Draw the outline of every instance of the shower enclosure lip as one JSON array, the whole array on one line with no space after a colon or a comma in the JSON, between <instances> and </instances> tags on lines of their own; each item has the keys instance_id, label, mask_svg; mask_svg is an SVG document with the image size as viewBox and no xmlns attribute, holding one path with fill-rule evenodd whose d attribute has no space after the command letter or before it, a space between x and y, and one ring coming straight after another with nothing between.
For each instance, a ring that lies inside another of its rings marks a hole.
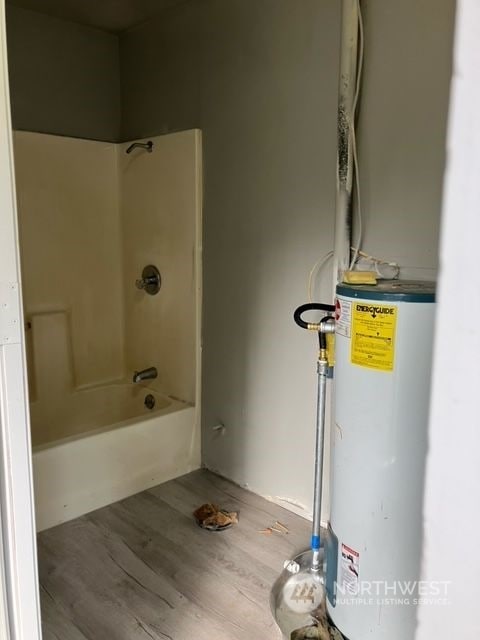
<instances>
[{"instance_id":1,"label":"shower enclosure lip","mask_svg":"<svg viewBox=\"0 0 480 640\"><path fill-rule=\"evenodd\" d=\"M129 154L136 148L140 148L144 149L148 152L151 153L153 150L153 141L150 140L144 143L140 142L135 142L129 145L130 146L126 149L126 153Z\"/></svg>"}]
</instances>

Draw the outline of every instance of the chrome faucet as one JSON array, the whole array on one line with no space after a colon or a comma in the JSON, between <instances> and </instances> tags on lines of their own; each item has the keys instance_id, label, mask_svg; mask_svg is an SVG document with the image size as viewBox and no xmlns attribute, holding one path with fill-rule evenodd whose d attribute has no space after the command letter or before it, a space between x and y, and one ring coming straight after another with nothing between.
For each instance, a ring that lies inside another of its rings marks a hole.
<instances>
[{"instance_id":1,"label":"chrome faucet","mask_svg":"<svg viewBox=\"0 0 480 640\"><path fill-rule=\"evenodd\" d=\"M138 383L144 380L154 379L157 378L158 374L156 367L150 367L140 371L135 371L133 377L133 383Z\"/></svg>"}]
</instances>

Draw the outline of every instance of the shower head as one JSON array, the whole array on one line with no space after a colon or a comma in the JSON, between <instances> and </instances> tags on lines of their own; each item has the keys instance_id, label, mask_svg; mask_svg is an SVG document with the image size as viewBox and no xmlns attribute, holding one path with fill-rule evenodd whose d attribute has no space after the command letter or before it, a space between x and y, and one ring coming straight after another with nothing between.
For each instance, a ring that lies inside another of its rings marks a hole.
<instances>
[{"instance_id":1,"label":"shower head","mask_svg":"<svg viewBox=\"0 0 480 640\"><path fill-rule=\"evenodd\" d=\"M132 143L126 150L126 153L129 154L136 148L141 148L147 150L147 152L151 153L153 149L153 141L149 141L145 143L137 142Z\"/></svg>"}]
</instances>

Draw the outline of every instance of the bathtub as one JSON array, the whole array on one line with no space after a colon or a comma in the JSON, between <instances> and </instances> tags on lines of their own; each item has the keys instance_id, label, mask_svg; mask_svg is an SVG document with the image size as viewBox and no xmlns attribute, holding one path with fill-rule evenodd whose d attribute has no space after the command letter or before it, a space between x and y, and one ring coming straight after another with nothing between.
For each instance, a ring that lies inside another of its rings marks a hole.
<instances>
[{"instance_id":1,"label":"bathtub","mask_svg":"<svg viewBox=\"0 0 480 640\"><path fill-rule=\"evenodd\" d=\"M42 530L61 523L196 469L200 467L200 443L198 413L194 406L163 394L149 385L124 383L107 385L75 391L47 406L32 401L30 410L32 429L33 461L37 530ZM146 406L145 400L148 395L148 406L154 401L153 409Z\"/></svg>"}]
</instances>

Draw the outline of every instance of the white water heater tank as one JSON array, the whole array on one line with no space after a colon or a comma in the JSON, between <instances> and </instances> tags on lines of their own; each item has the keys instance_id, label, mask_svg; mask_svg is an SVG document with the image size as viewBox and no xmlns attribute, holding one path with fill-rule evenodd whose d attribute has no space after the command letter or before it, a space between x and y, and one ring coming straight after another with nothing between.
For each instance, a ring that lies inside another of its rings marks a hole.
<instances>
[{"instance_id":1,"label":"white water heater tank","mask_svg":"<svg viewBox=\"0 0 480 640\"><path fill-rule=\"evenodd\" d=\"M425 282L384 281L376 285L341 285L337 286L335 366L335 422L332 435L331 500L330 536L327 547L327 610L334 623L347 640L413 640L415 633L417 600L425 595L426 586L419 583L422 542L422 512L435 306L434 284Z\"/></svg>"}]
</instances>

